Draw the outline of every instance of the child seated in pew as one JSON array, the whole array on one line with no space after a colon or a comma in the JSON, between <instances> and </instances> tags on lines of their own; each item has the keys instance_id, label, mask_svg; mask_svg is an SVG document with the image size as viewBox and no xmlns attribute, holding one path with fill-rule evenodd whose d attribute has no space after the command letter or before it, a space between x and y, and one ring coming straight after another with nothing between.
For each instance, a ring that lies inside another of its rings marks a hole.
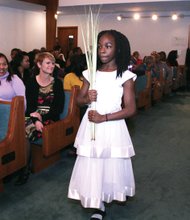
<instances>
[{"instance_id":1,"label":"child seated in pew","mask_svg":"<svg viewBox=\"0 0 190 220\"><path fill-rule=\"evenodd\" d=\"M26 124L26 135L28 140L29 140L28 144L37 140L42 137L43 127L55 121L59 121L59 116L63 110L64 102L63 103L64 97L63 84L61 80L57 78L51 77L54 70L55 64L55 59L52 54L47 52L43 52L38 54L37 59L37 65L39 69L39 74L27 81L26 86L26 98L27 102L26 115L25 126ZM25 184L30 174L31 150L29 145L28 149L28 157L27 166L21 170L21 172L15 184L20 185Z\"/></svg>"}]
</instances>

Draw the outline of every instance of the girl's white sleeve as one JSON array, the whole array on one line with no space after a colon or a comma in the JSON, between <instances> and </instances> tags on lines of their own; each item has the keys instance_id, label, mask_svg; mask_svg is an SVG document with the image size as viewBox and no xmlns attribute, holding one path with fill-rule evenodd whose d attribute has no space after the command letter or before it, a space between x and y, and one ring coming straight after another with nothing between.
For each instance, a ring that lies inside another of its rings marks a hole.
<instances>
[{"instance_id":1,"label":"girl's white sleeve","mask_svg":"<svg viewBox=\"0 0 190 220\"><path fill-rule=\"evenodd\" d=\"M122 84L128 80L130 79L134 79L132 80L135 81L137 77L137 75L132 72L128 70L124 72L123 72L121 80L121 84Z\"/></svg>"},{"instance_id":2,"label":"girl's white sleeve","mask_svg":"<svg viewBox=\"0 0 190 220\"><path fill-rule=\"evenodd\" d=\"M89 79L90 75L89 77L89 71L88 70L84 70L83 73L83 75L88 82L90 82L90 77Z\"/></svg>"}]
</instances>

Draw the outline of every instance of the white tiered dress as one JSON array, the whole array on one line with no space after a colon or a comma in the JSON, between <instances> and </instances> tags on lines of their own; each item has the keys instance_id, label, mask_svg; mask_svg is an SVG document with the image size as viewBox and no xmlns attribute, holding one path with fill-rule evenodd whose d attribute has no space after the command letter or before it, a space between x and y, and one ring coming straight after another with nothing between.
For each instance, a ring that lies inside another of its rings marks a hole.
<instances>
[{"instance_id":1,"label":"white tiered dress","mask_svg":"<svg viewBox=\"0 0 190 220\"><path fill-rule=\"evenodd\" d=\"M113 200L122 201L126 201L126 196L133 196L135 193L135 185L131 157L135 155L133 145L124 119L120 120L116 120L95 124L95 140L92 140L91 135L91 123L88 119L88 111L92 108L89 107L84 116L77 134L74 146L77 148L77 158L73 170L69 186L68 197L72 199L80 200L83 207L88 208L101 208L103 202L111 203ZM127 70L123 73L122 77L116 77L116 71L108 72L97 71L96 78L96 84L95 88L97 92L96 110L101 114L110 114L119 111L121 107L123 92L123 83L130 79L136 80L136 75ZM88 71L84 71L83 74L85 78L89 81Z\"/></svg>"}]
</instances>

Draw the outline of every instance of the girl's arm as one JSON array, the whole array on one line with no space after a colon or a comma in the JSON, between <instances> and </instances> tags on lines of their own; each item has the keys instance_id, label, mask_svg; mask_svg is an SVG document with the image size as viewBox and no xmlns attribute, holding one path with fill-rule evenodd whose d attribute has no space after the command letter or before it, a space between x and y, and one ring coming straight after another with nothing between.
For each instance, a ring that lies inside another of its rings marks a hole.
<instances>
[{"instance_id":1,"label":"girl's arm","mask_svg":"<svg viewBox=\"0 0 190 220\"><path fill-rule=\"evenodd\" d=\"M131 79L127 81L123 84L124 94L123 99L123 103L124 105L122 110L118 112L118 114L117 116L116 114L116 119L124 118L128 118L136 114L136 107L135 90L135 84L133 80L134 79ZM109 120L112 120L112 114L111 114L109 115L108 116ZM115 120L114 118L113 116L113 120ZM109 117L110 115L110 119ZM116 113L117 114L117 111Z\"/></svg>"},{"instance_id":2,"label":"girl's arm","mask_svg":"<svg viewBox=\"0 0 190 220\"><path fill-rule=\"evenodd\" d=\"M83 84L77 97L77 103L79 106L83 106L87 104L89 104L94 101L96 101L97 95L97 94L96 90L89 90L90 83L89 85L89 83L84 77Z\"/></svg>"},{"instance_id":3,"label":"girl's arm","mask_svg":"<svg viewBox=\"0 0 190 220\"><path fill-rule=\"evenodd\" d=\"M89 111L88 116L89 120L96 123L100 123L106 121L118 120L126 118L133 116L136 112L136 107L135 94L134 83L133 79L129 79L131 80L127 80L123 85L124 92L123 101L124 106L123 107L120 111L112 113L112 114L101 115L96 111L93 110Z\"/></svg>"}]
</instances>

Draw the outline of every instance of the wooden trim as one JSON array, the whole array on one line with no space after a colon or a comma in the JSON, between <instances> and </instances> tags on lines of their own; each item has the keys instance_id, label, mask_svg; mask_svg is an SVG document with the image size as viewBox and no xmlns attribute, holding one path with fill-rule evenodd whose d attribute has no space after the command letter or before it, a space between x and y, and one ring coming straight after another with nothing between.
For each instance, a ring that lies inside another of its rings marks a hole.
<instances>
[{"instance_id":1,"label":"wooden trim","mask_svg":"<svg viewBox=\"0 0 190 220\"><path fill-rule=\"evenodd\" d=\"M46 6L46 0L18 0L20 1L30 3L42 5Z\"/></svg>"}]
</instances>

